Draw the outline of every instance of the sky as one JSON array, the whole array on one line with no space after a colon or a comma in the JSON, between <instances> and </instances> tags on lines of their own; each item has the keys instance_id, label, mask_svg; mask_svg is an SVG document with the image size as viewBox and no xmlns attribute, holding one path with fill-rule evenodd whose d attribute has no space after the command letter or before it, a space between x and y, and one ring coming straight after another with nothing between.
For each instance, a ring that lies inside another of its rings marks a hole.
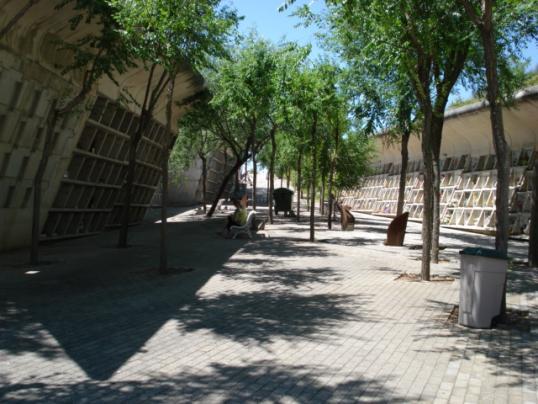
<instances>
[{"instance_id":1,"label":"sky","mask_svg":"<svg viewBox=\"0 0 538 404\"><path fill-rule=\"evenodd\" d=\"M285 0L229 0L229 3L235 7L245 18L240 24L239 30L243 33L247 33L254 29L263 37L277 43L282 40L294 41L302 45L312 44L312 55L314 58L323 51L317 46L315 36L316 27L296 27L301 19L291 16L291 11L297 7L292 7L286 11L282 12L278 12L279 6L283 4ZM313 9L317 11L323 7L324 2L320 0L310 0ZM297 4L305 4L298 1Z\"/></svg>"},{"instance_id":2,"label":"sky","mask_svg":"<svg viewBox=\"0 0 538 404\"><path fill-rule=\"evenodd\" d=\"M316 44L315 31L315 27L304 28L295 26L301 21L297 18L290 16L290 11L278 12L278 8L285 0L228 0L228 2L238 10L239 14L244 16L244 20L240 24L239 30L243 33L248 33L254 28L262 37L277 43L282 40L290 40L295 41L302 45L312 44L312 52L311 56L315 59L319 55L325 52ZM530 66L534 67L538 65L538 44L532 43L523 53L524 57L530 59ZM465 98L470 97L470 92L460 87L456 90L459 94L453 94L451 98ZM324 0L309 0L309 3L314 10L319 11L323 6ZM305 4L306 0L304 2L298 1L297 4Z\"/></svg>"}]
</instances>

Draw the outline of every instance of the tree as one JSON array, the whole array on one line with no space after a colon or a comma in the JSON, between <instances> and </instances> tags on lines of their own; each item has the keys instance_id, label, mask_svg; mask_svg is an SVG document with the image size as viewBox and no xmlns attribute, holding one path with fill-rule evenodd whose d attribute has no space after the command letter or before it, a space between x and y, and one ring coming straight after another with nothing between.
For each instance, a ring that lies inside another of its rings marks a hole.
<instances>
[{"instance_id":1,"label":"tree","mask_svg":"<svg viewBox=\"0 0 538 404\"><path fill-rule=\"evenodd\" d=\"M61 118L71 113L85 101L99 79L107 74L114 82L114 75L124 73L128 68L133 66L130 52L116 31L117 25L111 16L115 10L104 0L93 1L89 0L74 0L60 2L59 7L72 3L74 8L77 12L70 20L70 26L72 30L78 29L81 23L92 24L97 21L98 25L97 32L93 31L72 43L66 42L59 42L59 47L70 52L72 58L66 64L58 66L64 75L76 72L82 73L82 80L75 95L59 96L54 100L46 123L43 149L33 182L32 229L30 256L30 264L35 265L39 264L39 240L41 224L41 208L42 184L48 161L55 145L55 137L57 125Z\"/></svg>"},{"instance_id":2,"label":"tree","mask_svg":"<svg viewBox=\"0 0 538 404\"><path fill-rule=\"evenodd\" d=\"M353 189L360 185L365 176L370 174L370 168L369 164L374 153L374 146L369 136L363 132L349 131L341 139L340 153L338 158L335 172L334 187L337 191L349 190Z\"/></svg>"},{"instance_id":3,"label":"tree","mask_svg":"<svg viewBox=\"0 0 538 404\"><path fill-rule=\"evenodd\" d=\"M256 152L254 149L252 152L253 179L252 186L252 204L253 210L256 210L257 206L257 167Z\"/></svg>"},{"instance_id":4,"label":"tree","mask_svg":"<svg viewBox=\"0 0 538 404\"><path fill-rule=\"evenodd\" d=\"M306 65L299 72L292 84L292 99L297 115L305 127L300 133L308 134L307 146L310 156L308 176L310 181L309 189L310 217L310 241L315 241L315 208L317 177L320 166L320 154L323 143L319 141L320 129L324 128L336 99L336 88L334 79L336 70L329 62L321 62L315 65Z\"/></svg>"},{"instance_id":5,"label":"tree","mask_svg":"<svg viewBox=\"0 0 538 404\"><path fill-rule=\"evenodd\" d=\"M525 39L538 36L536 3L532 1L515 2L510 0L500 0L496 2L492 0L458 0L470 19L478 30L483 52L483 62L485 67L486 85L486 94L489 105L493 142L497 159L496 217L496 229L495 248L506 255L508 251L509 221L509 184L511 160L510 148L506 140L504 131L502 107L503 97L502 91L499 85L499 70L498 60L500 55L502 65L506 63L510 53L515 53ZM504 77L504 85L510 85L510 81Z\"/></svg>"},{"instance_id":6,"label":"tree","mask_svg":"<svg viewBox=\"0 0 538 404\"><path fill-rule=\"evenodd\" d=\"M310 47L300 47L293 43L281 45L275 53L276 69L273 77L275 90L273 101L269 113L269 118L272 123L275 130L271 132L270 178L269 216L271 224L273 221L273 204L274 178L276 170L283 171L283 167L281 163L285 161L289 162L289 157L284 157L280 150L285 152L286 148L280 149L283 145L288 146L288 152L290 143L287 137L294 132L294 128L290 121L291 110L297 106L296 92L298 88L296 79L301 76L301 70L310 52ZM283 136L279 136L281 140L277 143L277 127ZM281 144L278 148L276 144ZM277 153L279 158L277 163Z\"/></svg>"},{"instance_id":7,"label":"tree","mask_svg":"<svg viewBox=\"0 0 538 404\"><path fill-rule=\"evenodd\" d=\"M388 142L395 142L400 144L401 160L398 194L396 216L400 216L403 212L405 201L405 193L407 174L407 169L409 157L408 149L408 145L412 132L415 130L417 118L417 103L411 88L410 90L395 94L395 109L391 111L394 115L389 121L389 127L386 133Z\"/></svg>"},{"instance_id":8,"label":"tree","mask_svg":"<svg viewBox=\"0 0 538 404\"><path fill-rule=\"evenodd\" d=\"M235 162L230 171L226 174L209 211L206 214L211 217L218 201L231 178L238 173L239 168L251 157L251 153L257 153L270 138L272 130L275 124L269 120L269 113L275 89L273 77L276 67L273 46L267 42L259 39L254 35L250 35L240 48L234 51L229 59L221 59L216 62L216 69L207 73L209 89L214 97L207 103L199 102L196 106L197 112L193 112L205 118L201 125L224 142L235 157Z\"/></svg>"},{"instance_id":9,"label":"tree","mask_svg":"<svg viewBox=\"0 0 538 404\"><path fill-rule=\"evenodd\" d=\"M342 83L343 89L349 99L351 111L355 119L355 125L365 133L370 135L382 133L386 145L399 145L401 153L401 160L397 210L396 215L401 215L403 212L408 159L408 143L412 132L416 130L419 109L412 85L407 74L405 74L395 65L369 59L369 63L363 63L363 60L354 56L362 54L361 45L349 42L345 47L338 47L339 51L346 55L347 68L344 70Z\"/></svg>"},{"instance_id":10,"label":"tree","mask_svg":"<svg viewBox=\"0 0 538 404\"><path fill-rule=\"evenodd\" d=\"M114 18L120 23L125 40L133 48L136 55L142 60L151 62L146 90L142 104L138 128L130 140L128 172L125 187L125 194L118 246L123 248L127 247L127 238L132 194L135 172L137 147L153 117L153 113L161 95L167 86L169 95L167 108L171 105L176 75L186 68L200 68L207 67L213 57L227 55L225 47L230 31L238 22L238 16L234 10L219 6L220 0L205 0L193 2L186 2L182 0L110 0L119 9ZM163 146L162 164L163 176L162 218L160 271L164 273L167 269L166 250L166 214L167 186L164 182L168 174L167 162L172 141L169 137L171 126L171 112L167 116L167 131ZM153 85L157 65L161 68L159 77Z\"/></svg>"},{"instance_id":11,"label":"tree","mask_svg":"<svg viewBox=\"0 0 538 404\"><path fill-rule=\"evenodd\" d=\"M207 213L206 202L207 204L207 165L209 157L221 147L221 141L213 132L206 130L203 126L204 116L200 116L196 113L186 115L178 122L181 126L179 135L171 154L171 167L173 172L181 171L191 165L195 158L199 158L202 164L202 205L204 213Z\"/></svg>"},{"instance_id":12,"label":"tree","mask_svg":"<svg viewBox=\"0 0 538 404\"><path fill-rule=\"evenodd\" d=\"M300 223L301 217L301 193L304 183L303 167L305 163L308 144L308 122L303 119L303 112L296 106L300 105L300 99L296 102L297 93L294 93L295 89L300 88L300 84L294 82L299 79L299 70L294 70L287 76L289 77L286 86L286 96L287 102L282 104L286 107L282 112L281 119L282 121L279 133L279 152L277 164L287 165L289 169L293 169L296 174L295 186L296 208L296 221ZM299 65L295 66L298 69Z\"/></svg>"},{"instance_id":13,"label":"tree","mask_svg":"<svg viewBox=\"0 0 538 404\"><path fill-rule=\"evenodd\" d=\"M430 259L438 260L440 179L439 175L441 138L444 119L444 110L451 90L458 78L466 60L470 45L471 23L449 2L430 2L393 0L381 2L376 0L330 1L330 24L334 39L338 44L345 58L373 63L380 61L393 66L412 83L414 92L420 106L422 121L421 137L424 166L424 188L422 278L428 281L430 277Z\"/></svg>"}]
</instances>

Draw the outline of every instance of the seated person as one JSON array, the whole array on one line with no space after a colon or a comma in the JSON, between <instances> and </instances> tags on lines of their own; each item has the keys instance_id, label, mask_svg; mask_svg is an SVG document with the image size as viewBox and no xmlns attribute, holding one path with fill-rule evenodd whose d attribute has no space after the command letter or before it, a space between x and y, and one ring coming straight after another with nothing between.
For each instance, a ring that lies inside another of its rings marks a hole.
<instances>
[{"instance_id":1,"label":"seated person","mask_svg":"<svg viewBox=\"0 0 538 404\"><path fill-rule=\"evenodd\" d=\"M225 229L224 235L229 235L230 230L231 226L242 226L246 223L248 214L247 213L247 209L243 207L239 199L233 199L232 201L236 209L232 214L227 217L227 223Z\"/></svg>"}]
</instances>

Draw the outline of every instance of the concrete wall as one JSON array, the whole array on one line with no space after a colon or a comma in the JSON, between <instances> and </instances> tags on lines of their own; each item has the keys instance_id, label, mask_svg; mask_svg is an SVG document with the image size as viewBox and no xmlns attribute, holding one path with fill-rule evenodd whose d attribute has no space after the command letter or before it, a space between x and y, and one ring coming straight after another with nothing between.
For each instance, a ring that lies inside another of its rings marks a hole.
<instances>
[{"instance_id":1,"label":"concrete wall","mask_svg":"<svg viewBox=\"0 0 538 404\"><path fill-rule=\"evenodd\" d=\"M441 153L443 158L460 156L466 154L473 156L478 156L494 154L489 116L489 110L484 102L447 111L443 130L442 147ZM516 94L515 103L512 107L503 109L503 114L506 138L512 150L518 150L537 147L538 143L538 86L534 86ZM374 166L390 163L399 164L401 159L399 144L387 145L383 136L379 136L375 139L377 155L373 162ZM413 135L409 143L409 161L422 160L422 156L419 136Z\"/></svg>"},{"instance_id":2,"label":"concrete wall","mask_svg":"<svg viewBox=\"0 0 538 404\"><path fill-rule=\"evenodd\" d=\"M192 206L201 203L203 190L202 183L202 164L200 159L196 159L189 168L179 175L170 173L169 190L169 204L172 206ZM234 162L234 158L230 153L225 160L223 151L217 151L208 158L208 175L206 187L206 204L212 203L225 175L231 168ZM155 194L151 205L160 205L161 197L160 188ZM233 177L227 187L223 197L227 197L233 186Z\"/></svg>"},{"instance_id":3,"label":"concrete wall","mask_svg":"<svg viewBox=\"0 0 538 404\"><path fill-rule=\"evenodd\" d=\"M201 180L202 170L202 165L200 159L196 159L188 169L173 178L170 182L170 204L181 206L189 206L197 204L199 201L197 192Z\"/></svg>"},{"instance_id":4,"label":"concrete wall","mask_svg":"<svg viewBox=\"0 0 538 404\"><path fill-rule=\"evenodd\" d=\"M69 81L63 79L51 69L47 59L50 55L45 52L42 59L39 51L48 49L38 43L42 36L36 35L34 47L36 53L20 56L10 49L0 48L0 250L12 248L28 244L30 239L33 179L42 154L45 135L44 131L52 100L62 95L71 94L76 91L76 85ZM55 197L61 179L69 163L72 151L76 144L94 98L90 96L87 101L69 116L62 120L56 128L56 142L47 165L42 188L41 225L45 222L47 214ZM35 58L44 60L43 64L36 62ZM23 44L31 40L25 37Z\"/></svg>"}]
</instances>

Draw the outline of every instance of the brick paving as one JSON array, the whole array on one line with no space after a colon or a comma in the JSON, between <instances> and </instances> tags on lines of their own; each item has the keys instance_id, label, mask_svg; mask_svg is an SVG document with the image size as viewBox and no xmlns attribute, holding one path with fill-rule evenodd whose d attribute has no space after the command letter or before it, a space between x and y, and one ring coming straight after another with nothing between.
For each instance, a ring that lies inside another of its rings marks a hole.
<instances>
[{"instance_id":1,"label":"brick paving","mask_svg":"<svg viewBox=\"0 0 538 404\"><path fill-rule=\"evenodd\" d=\"M379 402L476 403L537 403L538 335L535 310L538 305L537 270L511 270L508 307L531 311L532 329L471 330L447 323L447 317L458 300L458 282L407 282L394 280L402 272L419 273L421 252L407 247L420 242L420 225L410 222L405 247L387 247L382 244L388 220L360 215L355 232L327 231L318 223L317 242L309 243L307 224L296 224L281 217L255 240L224 240L215 234L223 224L222 217L206 221L187 212L175 217L170 229L172 265L195 270L161 277L155 273L159 229L154 223L132 228L130 249L113 249L116 234L112 232L95 237L52 244L43 248L44 259L51 262L32 273L21 264L26 259L22 251L0 255L0 402L130 402L270 403ZM442 263L432 266L432 273L458 276L458 249L469 244L491 245L491 238L442 229ZM513 242L513 257L524 257L524 244Z\"/></svg>"}]
</instances>

